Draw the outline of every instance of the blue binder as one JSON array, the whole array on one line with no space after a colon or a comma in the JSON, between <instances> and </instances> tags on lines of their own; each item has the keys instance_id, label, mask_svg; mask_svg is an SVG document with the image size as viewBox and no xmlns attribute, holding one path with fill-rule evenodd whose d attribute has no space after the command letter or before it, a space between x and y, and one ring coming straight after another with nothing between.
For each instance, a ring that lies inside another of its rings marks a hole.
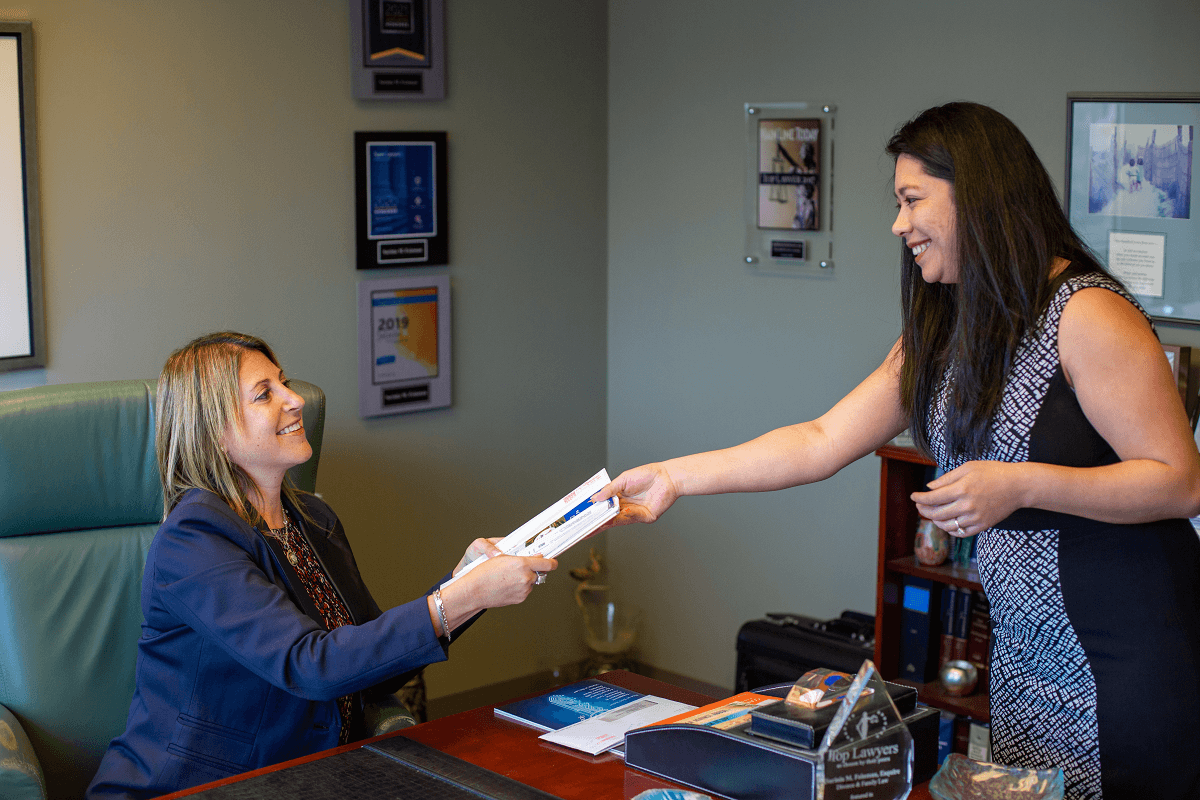
<instances>
[{"instance_id":1,"label":"blue binder","mask_svg":"<svg viewBox=\"0 0 1200 800\"><path fill-rule=\"evenodd\" d=\"M936 615L940 609L939 597L941 585L922 578L907 576L904 581L901 618L902 632L900 647L900 678L922 683L936 679L938 671L938 640L939 628Z\"/></svg>"}]
</instances>

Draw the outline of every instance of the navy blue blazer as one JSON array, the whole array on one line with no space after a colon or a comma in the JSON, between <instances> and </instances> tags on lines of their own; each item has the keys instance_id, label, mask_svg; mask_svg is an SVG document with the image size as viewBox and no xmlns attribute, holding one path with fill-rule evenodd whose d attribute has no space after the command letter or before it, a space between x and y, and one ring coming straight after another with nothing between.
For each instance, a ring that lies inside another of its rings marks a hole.
<instances>
[{"instance_id":1,"label":"navy blue blazer","mask_svg":"<svg viewBox=\"0 0 1200 800\"><path fill-rule=\"evenodd\" d=\"M352 693L395 691L415 670L448 657L430 619L425 596L382 613L364 585L340 522L330 508L315 496L301 495L305 509L313 520L302 527L356 623L328 632L287 560L215 494L195 488L187 492L161 526L150 547L142 588L143 631L137 647L136 686L125 733L113 740L88 791L87 798L149 798L337 746L342 723L336 699Z\"/></svg>"}]
</instances>

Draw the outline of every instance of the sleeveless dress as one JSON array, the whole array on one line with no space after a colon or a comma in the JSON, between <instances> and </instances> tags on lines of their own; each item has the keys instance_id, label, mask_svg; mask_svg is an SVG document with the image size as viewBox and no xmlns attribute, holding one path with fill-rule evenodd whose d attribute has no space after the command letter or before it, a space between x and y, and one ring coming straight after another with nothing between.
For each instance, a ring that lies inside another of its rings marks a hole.
<instances>
[{"instance_id":1,"label":"sleeveless dress","mask_svg":"<svg viewBox=\"0 0 1200 800\"><path fill-rule=\"evenodd\" d=\"M993 638L989 672L993 761L1028 768L1063 768L1068 798L1200 798L1200 566L1200 540L1186 519L1121 526L1038 509L1023 509L978 535L978 570L990 604ZM1114 291L1142 310L1120 285L1101 273L1074 274L1061 283L1039 325L1021 343L993 422L986 460L1049 463L1080 468L1119 462L1117 455L1086 419L1064 375L1058 356L1058 327L1065 304L1080 288L1099 287ZM928 417L934 459L947 472L969 459L949 457L944 439L947 385L943 383Z\"/></svg>"}]
</instances>

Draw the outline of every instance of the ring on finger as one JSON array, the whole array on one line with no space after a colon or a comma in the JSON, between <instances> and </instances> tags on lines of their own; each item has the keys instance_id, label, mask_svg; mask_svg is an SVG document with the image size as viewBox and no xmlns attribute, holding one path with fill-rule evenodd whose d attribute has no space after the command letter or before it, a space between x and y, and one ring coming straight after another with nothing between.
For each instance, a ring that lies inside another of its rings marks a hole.
<instances>
[{"instance_id":1,"label":"ring on finger","mask_svg":"<svg viewBox=\"0 0 1200 800\"><path fill-rule=\"evenodd\" d=\"M535 572L536 578L533 585L543 585L546 580L546 573L540 572Z\"/></svg>"},{"instance_id":2,"label":"ring on finger","mask_svg":"<svg viewBox=\"0 0 1200 800\"><path fill-rule=\"evenodd\" d=\"M957 532L962 530L962 528L958 517L954 518L955 530Z\"/></svg>"}]
</instances>

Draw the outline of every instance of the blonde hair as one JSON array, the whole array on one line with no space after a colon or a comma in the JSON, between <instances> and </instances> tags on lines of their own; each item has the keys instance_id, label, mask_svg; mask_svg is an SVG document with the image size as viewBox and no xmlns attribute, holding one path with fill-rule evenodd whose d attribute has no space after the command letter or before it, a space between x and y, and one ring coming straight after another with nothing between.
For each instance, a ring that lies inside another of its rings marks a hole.
<instances>
[{"instance_id":1,"label":"blonde hair","mask_svg":"<svg viewBox=\"0 0 1200 800\"><path fill-rule=\"evenodd\" d=\"M247 488L256 486L249 475L229 458L221 442L226 431L241 422L241 403L239 397L239 373L243 354L256 350L278 367L279 362L269 345L257 337L225 330L199 337L173 353L164 366L157 385L156 404L156 456L163 489L164 520L190 488L199 488L212 492L221 498L253 527L265 523L248 497ZM286 475L281 490L285 499L307 517L298 501L298 492Z\"/></svg>"}]
</instances>

